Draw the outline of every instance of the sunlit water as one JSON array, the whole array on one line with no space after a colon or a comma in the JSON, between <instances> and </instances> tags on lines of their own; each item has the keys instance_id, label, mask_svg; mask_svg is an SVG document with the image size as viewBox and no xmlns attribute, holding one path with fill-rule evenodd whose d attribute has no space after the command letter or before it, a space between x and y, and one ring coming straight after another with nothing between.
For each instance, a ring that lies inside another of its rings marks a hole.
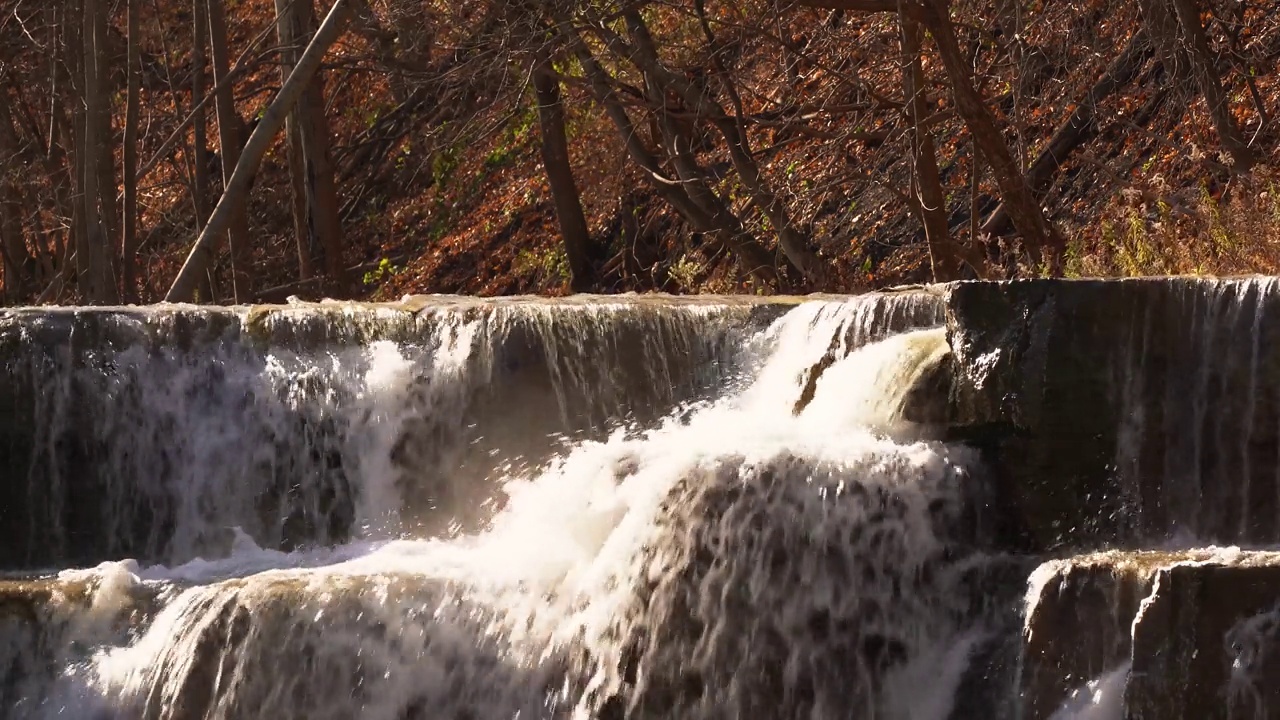
<instances>
[{"instance_id":1,"label":"sunlit water","mask_svg":"<svg viewBox=\"0 0 1280 720\"><path fill-rule=\"evenodd\" d=\"M254 515L250 496L225 490L235 479L215 470L213 486L188 467L190 509L178 512L175 563L154 565L125 560L59 574L66 583L86 582L94 593L87 609L69 602L60 623L54 673L30 678L19 688L18 717L145 718L886 718L890 720L946 720L974 649L986 638L979 587L988 559L974 544L972 498L981 494L981 470L972 451L930 441L901 416L905 394L921 371L947 350L941 329L922 329L856 348L845 331L858 320L858 304L806 303L734 349L737 372L708 400L684 404L655 425L622 427L596 440L567 442L545 462L505 464L489 505L497 509L477 531L427 532L402 516L404 485L391 458L406 424L424 422L399 400L415 376L445 377L466 367L468 342L444 342L425 359L392 343L375 343L361 351L358 390L328 401L359 410L360 442L350 446L355 540L293 550L265 549L241 528L211 527L208 519ZM312 372L291 359L268 364L261 373ZM223 552L191 557L221 530ZM213 441L204 463L236 450ZM446 413L455 406L445 393L430 407ZM210 514L207 505L221 502L247 503ZM813 383L813 368L825 355L831 359Z\"/></svg>"}]
</instances>

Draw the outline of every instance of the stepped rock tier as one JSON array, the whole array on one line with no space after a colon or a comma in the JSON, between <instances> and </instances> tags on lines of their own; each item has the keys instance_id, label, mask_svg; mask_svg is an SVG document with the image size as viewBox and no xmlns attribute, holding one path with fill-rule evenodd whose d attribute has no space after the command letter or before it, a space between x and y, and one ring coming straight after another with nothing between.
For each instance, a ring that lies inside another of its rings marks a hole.
<instances>
[{"instance_id":1,"label":"stepped rock tier","mask_svg":"<svg viewBox=\"0 0 1280 720\"><path fill-rule=\"evenodd\" d=\"M894 720L1002 720L1280 718L1280 529L1280 280L1175 278L1114 281L1036 280L909 287L858 296L762 297L578 296L563 299L415 297L394 304L316 303L245 307L18 308L0 314L0 704L2 717L177 720L263 718L870 718Z\"/></svg>"}]
</instances>

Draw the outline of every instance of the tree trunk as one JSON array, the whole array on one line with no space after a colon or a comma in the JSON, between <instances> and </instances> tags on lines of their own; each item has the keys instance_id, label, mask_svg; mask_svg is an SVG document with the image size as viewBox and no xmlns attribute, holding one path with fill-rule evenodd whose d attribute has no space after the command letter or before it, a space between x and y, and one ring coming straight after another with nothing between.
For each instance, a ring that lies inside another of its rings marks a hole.
<instances>
[{"instance_id":1,"label":"tree trunk","mask_svg":"<svg viewBox=\"0 0 1280 720\"><path fill-rule=\"evenodd\" d=\"M9 194L7 180L0 189L0 275L3 279L3 300L8 304L19 304L28 292L28 268L30 257L27 252L22 226L9 201Z\"/></svg>"},{"instance_id":2,"label":"tree trunk","mask_svg":"<svg viewBox=\"0 0 1280 720\"><path fill-rule=\"evenodd\" d=\"M48 143L40 161L52 185L52 191L44 200L57 225L73 228L72 216L75 202L71 197L75 182L74 171L71 167L70 150L73 143L65 114L69 70L66 61L66 35L60 26L66 22L69 7L55 5L47 8L46 16L49 23L46 41L49 51L49 128ZM63 233L59 227L48 231L48 249L54 260L42 282L48 288L56 277L65 276L68 247L73 244L73 232Z\"/></svg>"},{"instance_id":3,"label":"tree trunk","mask_svg":"<svg viewBox=\"0 0 1280 720\"><path fill-rule=\"evenodd\" d=\"M1253 165L1256 159L1231 115L1228 97L1222 86L1205 30L1200 21L1200 13L1196 0L1172 0L1181 27L1185 38L1192 72L1205 99L1216 131L1223 146L1232 157L1234 172L1247 172Z\"/></svg>"},{"instance_id":4,"label":"tree trunk","mask_svg":"<svg viewBox=\"0 0 1280 720\"><path fill-rule=\"evenodd\" d=\"M225 18L222 0L206 0L207 6L211 60L215 85L219 86L215 96L223 185L227 187L234 169L238 163L241 152L241 120L234 108L234 89L231 83L222 83L229 71ZM249 298L248 260L247 256L248 226L245 208L242 204L237 206L228 221L227 238L231 261L233 298L236 303L247 302Z\"/></svg>"},{"instance_id":5,"label":"tree trunk","mask_svg":"<svg viewBox=\"0 0 1280 720\"><path fill-rule=\"evenodd\" d=\"M299 263L299 277L304 280L311 279L322 253L318 243L309 231L307 212L308 199L302 133L297 114L290 112L286 121L286 143L292 200L291 209ZM277 30L280 49L281 79L283 83L296 64L300 39L295 35L292 9L295 0L276 0Z\"/></svg>"},{"instance_id":6,"label":"tree trunk","mask_svg":"<svg viewBox=\"0 0 1280 720\"><path fill-rule=\"evenodd\" d=\"M127 301L136 301L138 297L136 278L136 265L138 218L137 182L136 177L138 158L137 148L140 95L140 57L138 41L139 26L138 5L142 0L127 0L127 85L126 114L123 141L123 201L121 275L122 281L122 297Z\"/></svg>"},{"instance_id":7,"label":"tree trunk","mask_svg":"<svg viewBox=\"0 0 1280 720\"><path fill-rule=\"evenodd\" d=\"M98 127L98 142L86 149L97 154L99 220L102 234L100 252L103 259L103 274L106 284L105 302L117 302L119 298L117 278L117 262L115 249L119 239L117 197L118 187L115 169L115 149L112 118L112 90L110 78L108 27L109 0L99 0L96 4L95 23L93 30L96 68L94 77L97 86L92 91L99 100L93 120Z\"/></svg>"},{"instance_id":8,"label":"tree trunk","mask_svg":"<svg viewBox=\"0 0 1280 720\"><path fill-rule=\"evenodd\" d=\"M325 273L335 286L342 287L346 280L346 267L342 260L343 241L342 220L338 216L338 189L334 177L333 161L329 157L329 125L324 116L324 82L318 73L298 98L298 104L291 114L291 125L296 128L301 150L303 187L306 191L306 227L313 259L318 246L324 257ZM287 64L290 69L297 60L298 50L315 32L315 9L310 0L280 0L285 12L280 16L279 24L289 24L288 33L282 29L281 45L293 52Z\"/></svg>"},{"instance_id":9,"label":"tree trunk","mask_svg":"<svg viewBox=\"0 0 1280 720\"><path fill-rule=\"evenodd\" d=\"M98 140L93 118L97 101L92 91L96 84L93 79L95 65L93 39L94 9L99 0L81 0L83 20L79 34L82 50L78 67L80 74L80 97L75 106L78 134L75 156L79 188L79 219L75 253L77 273L77 286L83 302L90 304L97 302L99 292L94 274L96 270L91 244L98 238L96 154L87 150Z\"/></svg>"},{"instance_id":10,"label":"tree trunk","mask_svg":"<svg viewBox=\"0 0 1280 720\"><path fill-rule=\"evenodd\" d=\"M85 294L79 287L81 268L80 249L87 248L84 191L84 158L81 149L84 145L85 135L83 43L84 0L68 0L59 21L59 39L53 43L56 49L54 72L61 90L54 95L55 100L51 105L54 135L60 138L67 181L64 196L63 214L68 226L61 252L57 280L46 288L38 302L49 296L58 297L74 278L81 296Z\"/></svg>"},{"instance_id":11,"label":"tree trunk","mask_svg":"<svg viewBox=\"0 0 1280 720\"><path fill-rule=\"evenodd\" d=\"M3 299L6 304L20 304L28 292L28 279L27 264L30 257L27 253L21 225L7 199L6 191L0 198L0 275L3 279Z\"/></svg>"},{"instance_id":12,"label":"tree trunk","mask_svg":"<svg viewBox=\"0 0 1280 720\"><path fill-rule=\"evenodd\" d=\"M590 235L570 162L560 84L545 48L540 48L533 73L533 79L538 107L542 159L555 205L557 218L571 274L571 287L576 292L583 292L590 288L592 281L592 271L589 257Z\"/></svg>"},{"instance_id":13,"label":"tree trunk","mask_svg":"<svg viewBox=\"0 0 1280 720\"><path fill-rule=\"evenodd\" d=\"M212 254L214 237L224 232L233 214L240 211L252 180L274 136L284 124L286 117L319 68L324 55L341 34L348 15L348 0L335 0L334 4L297 64L253 131L217 205L166 295L166 301L177 302L189 300L199 276L207 267Z\"/></svg>"},{"instance_id":14,"label":"tree trunk","mask_svg":"<svg viewBox=\"0 0 1280 720\"><path fill-rule=\"evenodd\" d=\"M1058 273L1066 244L1064 238L1046 217L1021 171L992 114L972 82L971 68L960 49L950 21L949 0L924 0L925 4L919 9L922 21L934 38L949 79L957 111L964 121L992 172L1013 223L1033 263L1053 273Z\"/></svg>"},{"instance_id":15,"label":"tree trunk","mask_svg":"<svg viewBox=\"0 0 1280 720\"><path fill-rule=\"evenodd\" d=\"M932 274L934 282L944 282L960 278L963 263L967 261L980 277L985 269L980 256L964 258L961 245L950 236L945 195L942 189L932 133L921 124L929 113L925 94L927 89L921 58L922 32L917 22L904 9L899 15L903 56L901 60L906 108L911 126L911 146L914 171L911 180L913 201L918 206L930 254Z\"/></svg>"},{"instance_id":16,"label":"tree trunk","mask_svg":"<svg viewBox=\"0 0 1280 720\"><path fill-rule=\"evenodd\" d=\"M207 114L204 104L206 91L205 87L206 49L209 37L207 8L205 0L193 0L192 88L192 113L191 118L194 146L193 152L194 166L192 170L193 202L195 213L195 228L198 233L204 226L209 213L210 191L210 165L207 129ZM216 302L217 298L208 271L202 275L199 291L199 298L205 302Z\"/></svg>"},{"instance_id":17,"label":"tree trunk","mask_svg":"<svg viewBox=\"0 0 1280 720\"><path fill-rule=\"evenodd\" d=\"M113 211L113 207L103 207L101 182L104 174L101 169L102 153L99 149L109 143L109 126L104 129L100 121L107 116L103 110L106 105L105 84L101 75L105 73L105 47L100 47L98 41L105 38L105 9L101 6L105 0L83 0L84 21L81 36L83 51L81 69L83 73L83 143L76 153L80 159L83 232L76 252L80 291L85 302L96 304L110 303L114 300L111 276L106 249L109 237L105 230L103 216Z\"/></svg>"},{"instance_id":18,"label":"tree trunk","mask_svg":"<svg viewBox=\"0 0 1280 720\"><path fill-rule=\"evenodd\" d=\"M204 72L206 67L205 50L209 35L207 25L207 10L204 0L194 0L193 17L193 29L191 95L193 109L192 128L194 143L194 159L193 178L194 194L193 203L195 207L197 231L203 227L208 215L209 189L209 167L206 113L201 103L205 94Z\"/></svg>"}]
</instances>

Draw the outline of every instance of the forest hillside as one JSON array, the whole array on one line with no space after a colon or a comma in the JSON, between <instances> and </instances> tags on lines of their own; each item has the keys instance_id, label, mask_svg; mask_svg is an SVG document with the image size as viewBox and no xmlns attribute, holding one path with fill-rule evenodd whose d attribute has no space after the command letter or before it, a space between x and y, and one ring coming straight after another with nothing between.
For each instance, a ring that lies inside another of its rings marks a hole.
<instances>
[{"instance_id":1,"label":"forest hillside","mask_svg":"<svg viewBox=\"0 0 1280 720\"><path fill-rule=\"evenodd\" d=\"M390 299L409 293L726 292L849 292L902 283L963 278L1280 272L1280 74L1280 13L1275 2L1220 0L546 0L1 0L0 11L0 262L4 303L268 302L291 296Z\"/></svg>"}]
</instances>

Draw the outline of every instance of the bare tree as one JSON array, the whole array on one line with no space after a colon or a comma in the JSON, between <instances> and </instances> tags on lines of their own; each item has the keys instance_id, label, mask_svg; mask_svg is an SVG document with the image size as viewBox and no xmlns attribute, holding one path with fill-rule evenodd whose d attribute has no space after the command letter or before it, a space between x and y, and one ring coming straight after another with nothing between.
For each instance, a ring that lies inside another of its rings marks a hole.
<instances>
[{"instance_id":1,"label":"bare tree","mask_svg":"<svg viewBox=\"0 0 1280 720\"><path fill-rule=\"evenodd\" d=\"M293 216L299 254L300 273L305 279L312 274L316 259L322 256L325 272L331 282L341 284L343 280L342 237L334 170L330 157L329 129L324 113L323 85L318 75L304 90L286 122L287 143L293 199ZM276 0L278 34L281 50L281 77L286 78L298 61L300 50L313 34L314 10L311 0Z\"/></svg>"},{"instance_id":2,"label":"bare tree","mask_svg":"<svg viewBox=\"0 0 1280 720\"><path fill-rule=\"evenodd\" d=\"M296 112L290 112L286 120L286 144L291 193L291 213L297 250L300 280L310 280L314 275L316 266L321 262L322 249L317 238L311 233L308 215L308 186L306 178L305 151L299 119ZM286 80L296 63L298 41L294 29L295 24L291 10L292 0L276 0L275 5L277 16L277 33L280 49L280 69L282 83Z\"/></svg>"},{"instance_id":3,"label":"bare tree","mask_svg":"<svg viewBox=\"0 0 1280 720\"><path fill-rule=\"evenodd\" d=\"M820 287L825 273L822 261L809 249L806 236L792 217L786 200L774 189L761 171L748 136L743 125L712 96L704 85L698 85L663 65L647 25L638 11L628 8L623 13L633 44L628 44L602 24L593 25L592 30L599 33L619 58L627 58L637 63L646 76L659 82L664 90L668 88L677 93L690 108L707 119L723 138L729 158L742 184L750 194L755 204L767 218L777 234L779 248L791 264L814 285Z\"/></svg>"},{"instance_id":4,"label":"bare tree","mask_svg":"<svg viewBox=\"0 0 1280 720\"><path fill-rule=\"evenodd\" d=\"M999 186L1003 203L1033 263L1052 272L1058 270L1066 244L1065 239L1046 216L1012 153L991 112L973 82L972 68L961 50L952 25L949 0L924 0L924 5L919 8L920 20L934 38L940 57L946 70L956 107Z\"/></svg>"},{"instance_id":5,"label":"bare tree","mask_svg":"<svg viewBox=\"0 0 1280 720\"><path fill-rule=\"evenodd\" d=\"M206 0L207 19L209 28L210 56L216 88L215 97L221 155L221 164L224 188L229 185L231 174L238 163L241 151L242 122L234 106L234 90L230 83L224 82L229 72L229 64L225 21L222 0ZM249 298L248 247L248 222L245 208L241 205L236 208L228 220L227 237L231 260L233 297L236 302L247 302Z\"/></svg>"},{"instance_id":6,"label":"bare tree","mask_svg":"<svg viewBox=\"0 0 1280 720\"><path fill-rule=\"evenodd\" d=\"M1206 33L1200 21L1200 10L1196 0L1171 0L1185 38L1190 67L1206 103L1220 141L1233 160L1233 169L1237 172L1246 172L1252 167L1256 159L1232 117L1227 95L1223 88L1213 55L1210 50Z\"/></svg>"},{"instance_id":7,"label":"bare tree","mask_svg":"<svg viewBox=\"0 0 1280 720\"><path fill-rule=\"evenodd\" d=\"M104 159L110 156L101 149L110 145L110 117L107 110L106 77L106 20L104 0L83 0L83 27L81 34L83 53L81 57L83 108L83 142L77 153L80 163L82 222L83 229L79 236L76 253L80 288L85 300L95 303L109 303L116 299L107 249L109 238L105 217L114 214L114 203L103 205L104 194L114 195L113 188L101 186L105 175L101 167Z\"/></svg>"},{"instance_id":8,"label":"bare tree","mask_svg":"<svg viewBox=\"0 0 1280 720\"><path fill-rule=\"evenodd\" d=\"M135 301L137 297L136 259L138 240L138 190L136 177L138 160L138 126L140 110L140 82L139 19L138 5L142 0L127 0L127 86L126 111L123 144L123 203L121 265L122 297L128 301Z\"/></svg>"},{"instance_id":9,"label":"bare tree","mask_svg":"<svg viewBox=\"0 0 1280 720\"><path fill-rule=\"evenodd\" d=\"M197 231L202 227L208 215L209 189L209 164L206 112L202 102L205 96L205 69L207 65L205 51L209 35L205 0L194 0L193 17L193 38L191 58L191 86L192 118L191 123L194 143L193 192Z\"/></svg>"},{"instance_id":10,"label":"bare tree","mask_svg":"<svg viewBox=\"0 0 1280 720\"><path fill-rule=\"evenodd\" d=\"M272 139L284 124L287 116L319 68L324 55L343 32L349 13L349 0L335 0L328 14L275 98L263 113L227 183L222 196L165 297L166 301L177 302L189 300L201 275L210 263L215 237L223 233L234 214L241 211L251 182Z\"/></svg>"},{"instance_id":11,"label":"bare tree","mask_svg":"<svg viewBox=\"0 0 1280 720\"><path fill-rule=\"evenodd\" d=\"M1075 105L1075 107L1050 138L1026 172L1027 181L1038 199L1044 196L1058 171L1074 151L1097 133L1099 105L1115 92L1134 80L1143 66L1153 55L1153 47L1145 31L1139 30L1131 38L1121 53L1108 65L1104 74ZM999 205L982 226L984 232L995 235L1007 232L1010 218L1004 205Z\"/></svg>"},{"instance_id":12,"label":"bare tree","mask_svg":"<svg viewBox=\"0 0 1280 720\"><path fill-rule=\"evenodd\" d=\"M966 264L979 276L985 273L984 257L974 248L962 246L952 238L949 228L945 194L942 188L932 133L924 124L928 112L927 85L921 60L923 31L905 5L900 6L898 16L902 41L902 66L904 93L911 132L911 144L913 164L912 181L912 197L922 221L930 253L932 274L935 282L960 278L962 266Z\"/></svg>"},{"instance_id":13,"label":"bare tree","mask_svg":"<svg viewBox=\"0 0 1280 720\"><path fill-rule=\"evenodd\" d=\"M209 152L207 114L204 104L206 99L205 80L207 41L209 37L208 22L208 11L206 0L193 0L193 38L191 60L191 123L193 138L193 160L191 164L192 186L192 202L195 214L195 228L198 233L202 229L209 214L210 192L210 157ZM200 297L207 302L216 302L216 297L210 273L206 272L201 278Z\"/></svg>"},{"instance_id":14,"label":"bare tree","mask_svg":"<svg viewBox=\"0 0 1280 720\"><path fill-rule=\"evenodd\" d=\"M583 292L591 286L592 274L589 253L590 235L570 162L564 110L561 98L560 79L556 76L547 48L543 46L535 51L535 64L532 72L538 111L541 140L541 154L556 210L556 214L571 274L571 284L574 291Z\"/></svg>"},{"instance_id":15,"label":"bare tree","mask_svg":"<svg viewBox=\"0 0 1280 720\"><path fill-rule=\"evenodd\" d=\"M767 283L778 283L780 279L775 265L767 250L746 230L741 221L707 183L709 174L685 153L676 148L668 148L674 155L672 164L676 173L674 177L668 175L655 153L645 141L623 104L614 79L599 63L570 20L562 14L555 18L558 33L582 66L593 95L603 108L632 161L642 169L655 191L698 231L705 233L732 252L745 272Z\"/></svg>"}]
</instances>

